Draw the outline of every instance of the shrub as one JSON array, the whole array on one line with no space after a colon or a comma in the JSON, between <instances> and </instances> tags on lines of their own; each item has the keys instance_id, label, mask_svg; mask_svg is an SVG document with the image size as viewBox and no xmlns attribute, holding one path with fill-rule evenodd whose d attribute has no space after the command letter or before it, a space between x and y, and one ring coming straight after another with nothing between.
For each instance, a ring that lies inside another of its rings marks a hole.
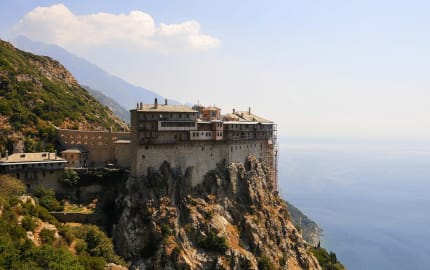
<instances>
[{"instance_id":1,"label":"shrub","mask_svg":"<svg viewBox=\"0 0 430 270\"><path fill-rule=\"evenodd\" d=\"M80 254L85 254L87 251L87 242L86 244L85 240L81 239L76 239L75 245L75 249L77 253L77 254L82 255Z\"/></svg>"},{"instance_id":2,"label":"shrub","mask_svg":"<svg viewBox=\"0 0 430 270\"><path fill-rule=\"evenodd\" d=\"M33 232L36 227L36 224L33 219L30 215L25 215L22 220L22 227L27 231L31 231Z\"/></svg>"},{"instance_id":3,"label":"shrub","mask_svg":"<svg viewBox=\"0 0 430 270\"><path fill-rule=\"evenodd\" d=\"M44 245L40 248L35 248L32 258L37 264L39 266L44 269L57 270L61 270L65 269L72 270L83 270L85 269L79 261L79 259L71 254L69 251L63 248L55 248L49 245Z\"/></svg>"},{"instance_id":4,"label":"shrub","mask_svg":"<svg viewBox=\"0 0 430 270\"><path fill-rule=\"evenodd\" d=\"M172 235L172 230L168 224L163 224L161 227L161 232L163 236L163 238L167 238L168 236Z\"/></svg>"},{"instance_id":5,"label":"shrub","mask_svg":"<svg viewBox=\"0 0 430 270\"><path fill-rule=\"evenodd\" d=\"M38 188L35 192L35 196L39 198L39 204L44 207L49 211L62 211L64 210L64 206L60 204L60 202L56 200L54 191L51 189Z\"/></svg>"},{"instance_id":6,"label":"shrub","mask_svg":"<svg viewBox=\"0 0 430 270\"><path fill-rule=\"evenodd\" d=\"M212 250L212 251L225 252L228 248L227 242L225 237L223 236L218 236L216 231L212 230L211 230L205 238L199 242L199 246L209 251Z\"/></svg>"},{"instance_id":7,"label":"shrub","mask_svg":"<svg viewBox=\"0 0 430 270\"><path fill-rule=\"evenodd\" d=\"M337 257L335 253L331 252L330 253L322 247L318 247L314 248L309 249L311 252L316 258L320 264L323 270L342 270L346 268L337 260Z\"/></svg>"},{"instance_id":8,"label":"shrub","mask_svg":"<svg viewBox=\"0 0 430 270\"><path fill-rule=\"evenodd\" d=\"M275 266L267 256L262 256L259 261L258 265L258 269L261 270L272 270L276 269Z\"/></svg>"},{"instance_id":9,"label":"shrub","mask_svg":"<svg viewBox=\"0 0 430 270\"><path fill-rule=\"evenodd\" d=\"M15 178L8 175L0 175L0 197L10 198L11 197L18 195L20 195L26 192L26 188L24 184L19 180Z\"/></svg>"},{"instance_id":10,"label":"shrub","mask_svg":"<svg viewBox=\"0 0 430 270\"><path fill-rule=\"evenodd\" d=\"M79 260L86 270L104 270L106 265L106 261L101 257L92 257L85 255L87 256L81 256L80 255Z\"/></svg>"},{"instance_id":11,"label":"shrub","mask_svg":"<svg viewBox=\"0 0 430 270\"><path fill-rule=\"evenodd\" d=\"M40 239L43 244L52 244L55 238L55 232L53 230L49 230L44 228L44 229L41 230L39 235Z\"/></svg>"},{"instance_id":12,"label":"shrub","mask_svg":"<svg viewBox=\"0 0 430 270\"><path fill-rule=\"evenodd\" d=\"M60 179L60 182L67 186L72 187L77 186L79 182L80 177L79 176L75 170L68 169L66 170L65 170L63 175Z\"/></svg>"},{"instance_id":13,"label":"shrub","mask_svg":"<svg viewBox=\"0 0 430 270\"><path fill-rule=\"evenodd\" d=\"M82 243L82 249L86 251L89 255L97 257L103 257L106 261L113 262L120 262L119 258L115 254L113 250L113 246L112 242L97 226L91 225L83 225L74 229L76 230L75 235L85 241L87 247L84 249L85 246Z\"/></svg>"}]
</instances>

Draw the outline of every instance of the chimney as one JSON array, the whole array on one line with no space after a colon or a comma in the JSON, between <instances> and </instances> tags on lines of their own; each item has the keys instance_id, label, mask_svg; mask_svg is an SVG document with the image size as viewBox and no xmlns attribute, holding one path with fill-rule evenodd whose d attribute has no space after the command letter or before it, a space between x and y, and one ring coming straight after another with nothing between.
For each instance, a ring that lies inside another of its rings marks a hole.
<instances>
[{"instance_id":1,"label":"chimney","mask_svg":"<svg viewBox=\"0 0 430 270\"><path fill-rule=\"evenodd\" d=\"M157 98L155 98L154 103L154 107L157 108L158 108L158 102Z\"/></svg>"},{"instance_id":2,"label":"chimney","mask_svg":"<svg viewBox=\"0 0 430 270\"><path fill-rule=\"evenodd\" d=\"M168 101L169 100L165 99L165 105L168 105Z\"/></svg>"},{"instance_id":3,"label":"chimney","mask_svg":"<svg viewBox=\"0 0 430 270\"><path fill-rule=\"evenodd\" d=\"M139 103L137 102L136 110L137 109L139 109Z\"/></svg>"},{"instance_id":4,"label":"chimney","mask_svg":"<svg viewBox=\"0 0 430 270\"><path fill-rule=\"evenodd\" d=\"M235 114L235 109L233 109L233 114Z\"/></svg>"},{"instance_id":5,"label":"chimney","mask_svg":"<svg viewBox=\"0 0 430 270\"><path fill-rule=\"evenodd\" d=\"M249 107L248 113L250 116L251 112L251 107Z\"/></svg>"},{"instance_id":6,"label":"chimney","mask_svg":"<svg viewBox=\"0 0 430 270\"><path fill-rule=\"evenodd\" d=\"M48 152L48 161L50 158L50 152Z\"/></svg>"},{"instance_id":7,"label":"chimney","mask_svg":"<svg viewBox=\"0 0 430 270\"><path fill-rule=\"evenodd\" d=\"M6 150L6 160L8 160L8 150Z\"/></svg>"},{"instance_id":8,"label":"chimney","mask_svg":"<svg viewBox=\"0 0 430 270\"><path fill-rule=\"evenodd\" d=\"M54 159L58 158L57 157L57 150L54 150Z\"/></svg>"},{"instance_id":9,"label":"chimney","mask_svg":"<svg viewBox=\"0 0 430 270\"><path fill-rule=\"evenodd\" d=\"M140 109L143 109L143 104L144 103L140 102Z\"/></svg>"}]
</instances>

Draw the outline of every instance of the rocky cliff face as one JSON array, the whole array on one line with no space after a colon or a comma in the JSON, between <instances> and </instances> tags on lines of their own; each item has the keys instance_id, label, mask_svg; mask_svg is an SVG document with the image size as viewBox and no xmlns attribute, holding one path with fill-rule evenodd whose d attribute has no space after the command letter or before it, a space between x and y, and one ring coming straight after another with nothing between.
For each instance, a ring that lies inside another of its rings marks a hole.
<instances>
[{"instance_id":1,"label":"rocky cliff face","mask_svg":"<svg viewBox=\"0 0 430 270\"><path fill-rule=\"evenodd\" d=\"M192 167L182 172L180 168L171 168L168 163L163 164L159 170L151 170L146 177L129 179L123 193L116 201L120 215L119 221L114 230L114 241L120 255L133 263L132 269L321 269L314 257L308 252L300 235L289 220L286 204L275 192L264 165L251 156L244 164L219 164L217 168L207 173L204 184L192 188L190 178Z\"/></svg>"}]
</instances>

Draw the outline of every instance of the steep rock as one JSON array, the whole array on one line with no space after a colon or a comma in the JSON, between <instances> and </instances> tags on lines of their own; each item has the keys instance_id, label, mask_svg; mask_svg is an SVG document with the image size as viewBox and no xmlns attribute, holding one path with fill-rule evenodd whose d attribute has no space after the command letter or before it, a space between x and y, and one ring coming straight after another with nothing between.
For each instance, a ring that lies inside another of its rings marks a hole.
<instances>
[{"instance_id":1,"label":"steep rock","mask_svg":"<svg viewBox=\"0 0 430 270\"><path fill-rule=\"evenodd\" d=\"M290 222L285 202L279 197L267 175L267 168L254 157L249 157L245 163L219 164L217 168L207 173L203 184L191 187L191 168L186 168L184 172L179 168L171 168L167 162L162 165L159 170L149 170L147 176L140 178L129 178L122 194L116 201L120 217L114 229L114 241L117 249L121 256L132 262L132 269L320 269L316 260L308 251L301 236Z\"/></svg>"}]
</instances>

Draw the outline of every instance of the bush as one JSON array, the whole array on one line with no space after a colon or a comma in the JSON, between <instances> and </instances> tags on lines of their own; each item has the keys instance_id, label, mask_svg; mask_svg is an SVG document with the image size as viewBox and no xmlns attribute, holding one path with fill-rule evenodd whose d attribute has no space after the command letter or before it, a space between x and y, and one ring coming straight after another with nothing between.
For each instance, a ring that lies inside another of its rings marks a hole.
<instances>
[{"instance_id":1,"label":"bush","mask_svg":"<svg viewBox=\"0 0 430 270\"><path fill-rule=\"evenodd\" d=\"M87 250L87 242L86 244L85 240L81 239L76 239L75 245L75 249L77 253L77 254L81 255L82 254L86 254Z\"/></svg>"},{"instance_id":2,"label":"bush","mask_svg":"<svg viewBox=\"0 0 430 270\"><path fill-rule=\"evenodd\" d=\"M168 236L172 235L172 230L168 224L163 224L161 227L161 232L163 236L163 238L167 238Z\"/></svg>"},{"instance_id":3,"label":"bush","mask_svg":"<svg viewBox=\"0 0 430 270\"><path fill-rule=\"evenodd\" d=\"M50 214L47 209L37 204L35 208L36 214L34 214L44 221L54 225L58 228L60 227L60 224L57 219Z\"/></svg>"},{"instance_id":4,"label":"bush","mask_svg":"<svg viewBox=\"0 0 430 270\"><path fill-rule=\"evenodd\" d=\"M267 256L262 256L259 261L258 265L258 269L261 270L272 270L276 269L275 266Z\"/></svg>"},{"instance_id":5,"label":"bush","mask_svg":"<svg viewBox=\"0 0 430 270\"><path fill-rule=\"evenodd\" d=\"M97 226L91 225L82 225L82 226L75 228L75 235L85 241L86 246L82 244L82 251L84 250L90 255L96 257L103 257L106 261L113 262L120 262L119 258L115 254L113 250L113 246L112 242Z\"/></svg>"},{"instance_id":6,"label":"bush","mask_svg":"<svg viewBox=\"0 0 430 270\"><path fill-rule=\"evenodd\" d=\"M67 169L64 172L63 176L60 178L60 182L69 187L74 187L78 185L80 177L79 176L75 170Z\"/></svg>"},{"instance_id":7,"label":"bush","mask_svg":"<svg viewBox=\"0 0 430 270\"><path fill-rule=\"evenodd\" d=\"M57 270L61 270L65 269L72 270L83 270L85 269L80 262L78 258L74 256L67 250L63 248L55 248L49 245L44 245L40 248L35 248L32 258L37 264L39 266L44 269Z\"/></svg>"},{"instance_id":8,"label":"bush","mask_svg":"<svg viewBox=\"0 0 430 270\"><path fill-rule=\"evenodd\" d=\"M199 246L209 251L213 250L211 251L225 252L228 248L227 242L225 237L223 236L218 236L216 231L212 230L211 230L208 234L206 238L199 242Z\"/></svg>"},{"instance_id":9,"label":"bush","mask_svg":"<svg viewBox=\"0 0 430 270\"><path fill-rule=\"evenodd\" d=\"M320 264L323 270L342 270L346 268L337 260L337 255L333 252L326 252L328 251L321 247L317 247L315 248L311 248L310 250L311 252L316 258Z\"/></svg>"},{"instance_id":10,"label":"bush","mask_svg":"<svg viewBox=\"0 0 430 270\"><path fill-rule=\"evenodd\" d=\"M79 259L81 263L84 267L87 270L104 270L106 265L106 261L101 257L100 257L81 256L80 255Z\"/></svg>"},{"instance_id":11,"label":"bush","mask_svg":"<svg viewBox=\"0 0 430 270\"><path fill-rule=\"evenodd\" d=\"M40 199L39 200L39 204L44 207L49 211L62 211L64 210L64 206L60 204L60 202L56 200L54 191L52 189L48 189L38 188L35 192L35 196Z\"/></svg>"},{"instance_id":12,"label":"bush","mask_svg":"<svg viewBox=\"0 0 430 270\"><path fill-rule=\"evenodd\" d=\"M26 188L24 184L19 180L15 178L8 175L0 175L0 197L9 198L15 196L24 194L26 192Z\"/></svg>"},{"instance_id":13,"label":"bush","mask_svg":"<svg viewBox=\"0 0 430 270\"><path fill-rule=\"evenodd\" d=\"M42 229L39 235L40 239L43 244L47 244L51 245L55 239L55 232L53 230L49 230L44 228L45 229Z\"/></svg>"},{"instance_id":14,"label":"bush","mask_svg":"<svg viewBox=\"0 0 430 270\"><path fill-rule=\"evenodd\" d=\"M31 231L33 232L36 227L36 224L33 219L30 215L25 215L22 220L22 227L27 231Z\"/></svg>"}]
</instances>

